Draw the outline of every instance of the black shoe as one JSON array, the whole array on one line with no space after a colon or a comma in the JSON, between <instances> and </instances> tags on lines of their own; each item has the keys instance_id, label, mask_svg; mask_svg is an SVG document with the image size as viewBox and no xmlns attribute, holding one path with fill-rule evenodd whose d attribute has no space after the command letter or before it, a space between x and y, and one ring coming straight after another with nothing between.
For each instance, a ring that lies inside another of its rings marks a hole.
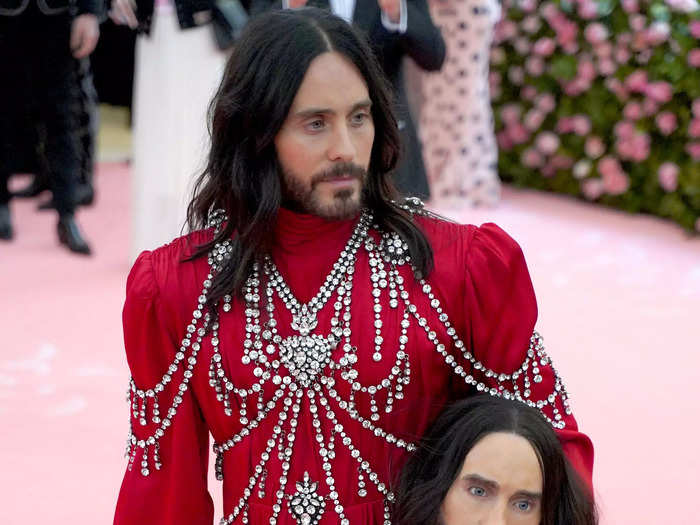
<instances>
[{"instance_id":1,"label":"black shoe","mask_svg":"<svg viewBox=\"0 0 700 525\"><path fill-rule=\"evenodd\" d=\"M37 196L41 193L49 189L42 177L34 176L33 181L24 188L13 193L13 197L24 198L32 198Z\"/></svg>"},{"instance_id":2,"label":"black shoe","mask_svg":"<svg viewBox=\"0 0 700 525\"><path fill-rule=\"evenodd\" d=\"M75 206L89 206L93 204L94 200L94 190L89 185L82 185L77 188L75 197L76 201ZM37 210L41 211L52 210L56 208L55 201L51 198L38 205Z\"/></svg>"},{"instance_id":3,"label":"black shoe","mask_svg":"<svg viewBox=\"0 0 700 525\"><path fill-rule=\"evenodd\" d=\"M10 240L13 238L14 234L8 205L4 204L0 206L0 240Z\"/></svg>"},{"instance_id":4,"label":"black shoe","mask_svg":"<svg viewBox=\"0 0 700 525\"><path fill-rule=\"evenodd\" d=\"M87 255L91 255L91 250L88 244L83 238L77 225L72 215L65 215L60 217L57 227L58 236L61 243L67 246L71 252Z\"/></svg>"}]
</instances>

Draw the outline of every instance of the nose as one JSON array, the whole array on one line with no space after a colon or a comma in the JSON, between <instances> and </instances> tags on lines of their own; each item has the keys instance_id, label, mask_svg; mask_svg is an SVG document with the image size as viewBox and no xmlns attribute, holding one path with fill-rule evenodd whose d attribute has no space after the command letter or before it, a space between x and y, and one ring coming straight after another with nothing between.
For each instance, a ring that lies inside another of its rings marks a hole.
<instances>
[{"instance_id":1,"label":"nose","mask_svg":"<svg viewBox=\"0 0 700 525\"><path fill-rule=\"evenodd\" d=\"M341 124L336 127L332 133L331 142L328 149L328 156L331 161L351 162L355 159L356 151L355 146L352 139L351 132L347 124Z\"/></svg>"},{"instance_id":2,"label":"nose","mask_svg":"<svg viewBox=\"0 0 700 525\"><path fill-rule=\"evenodd\" d=\"M479 520L478 525L508 525L506 505L494 505L488 510L488 514L484 516Z\"/></svg>"}]
</instances>

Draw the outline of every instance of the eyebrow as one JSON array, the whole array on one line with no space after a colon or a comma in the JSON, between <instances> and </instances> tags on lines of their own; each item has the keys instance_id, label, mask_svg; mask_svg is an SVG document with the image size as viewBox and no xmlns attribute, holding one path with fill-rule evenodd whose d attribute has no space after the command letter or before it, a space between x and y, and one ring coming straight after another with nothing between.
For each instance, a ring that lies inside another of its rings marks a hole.
<instances>
[{"instance_id":1,"label":"eyebrow","mask_svg":"<svg viewBox=\"0 0 700 525\"><path fill-rule=\"evenodd\" d=\"M488 487L493 490L499 488L499 484L492 480L486 478L478 474L473 473L469 473L462 477L463 480L469 482L476 482L484 485ZM514 494L517 496L529 498L535 500L541 500L542 496L541 492L535 492L523 490L519 490Z\"/></svg>"},{"instance_id":2,"label":"eyebrow","mask_svg":"<svg viewBox=\"0 0 700 525\"><path fill-rule=\"evenodd\" d=\"M330 108L308 108L295 113L295 117L302 118L306 118L317 115L324 114L336 114L336 111ZM362 108L367 108L371 107L372 103L370 99L365 99L354 104L351 109L349 113L352 113Z\"/></svg>"}]
</instances>

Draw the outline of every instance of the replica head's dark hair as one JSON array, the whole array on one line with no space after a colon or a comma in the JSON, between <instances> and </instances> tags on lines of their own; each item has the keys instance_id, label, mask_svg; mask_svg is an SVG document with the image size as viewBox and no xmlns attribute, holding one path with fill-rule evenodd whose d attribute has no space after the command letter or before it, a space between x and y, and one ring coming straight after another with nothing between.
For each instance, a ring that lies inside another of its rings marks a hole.
<instances>
[{"instance_id":1,"label":"replica head's dark hair","mask_svg":"<svg viewBox=\"0 0 700 525\"><path fill-rule=\"evenodd\" d=\"M207 166L195 185L194 194L188 208L188 224L191 230L205 227L209 212L222 208L229 219L215 238L195 251L192 259L203 256L218 242L234 236L232 257L213 282L208 299L209 306L216 304L221 297L232 292L240 296L253 264L269 252L278 211L282 201L280 172L274 141L285 120L312 59L326 52L338 52L354 64L364 79L372 102L371 110L375 133L363 203L372 210L376 222L382 230L397 233L407 242L413 265L425 276L432 270L432 252L429 242L407 213L392 202L397 194L389 177L399 157L400 142L396 121L392 110L391 89L369 47L362 37L343 20L319 8L269 12L251 20L234 47L219 88L210 106L210 131L212 142Z\"/></svg>"},{"instance_id":2,"label":"replica head's dark hair","mask_svg":"<svg viewBox=\"0 0 700 525\"><path fill-rule=\"evenodd\" d=\"M397 497L393 522L399 525L437 525L441 523L440 508L452 484L459 474L465 458L471 449L486 435L496 432L512 433L527 439L537 454L543 476L542 510L541 525L596 525L598 521L596 509L588 490L566 458L554 430L538 411L520 402L482 394L456 403L444 411L438 418L424 438L419 448L403 468L396 492Z\"/></svg>"}]
</instances>

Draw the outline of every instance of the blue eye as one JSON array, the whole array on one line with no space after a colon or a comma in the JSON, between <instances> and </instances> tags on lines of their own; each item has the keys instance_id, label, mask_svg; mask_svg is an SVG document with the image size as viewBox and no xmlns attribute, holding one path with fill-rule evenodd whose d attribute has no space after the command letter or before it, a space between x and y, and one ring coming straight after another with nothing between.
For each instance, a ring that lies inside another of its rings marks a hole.
<instances>
[{"instance_id":1,"label":"blue eye","mask_svg":"<svg viewBox=\"0 0 700 525\"><path fill-rule=\"evenodd\" d=\"M522 500L515 503L517 510L521 512L526 512L530 510L531 506L531 502L530 502L526 500Z\"/></svg>"},{"instance_id":2,"label":"blue eye","mask_svg":"<svg viewBox=\"0 0 700 525\"><path fill-rule=\"evenodd\" d=\"M311 131L319 131L323 129L325 124L322 120L318 119L310 122L305 127Z\"/></svg>"},{"instance_id":3,"label":"blue eye","mask_svg":"<svg viewBox=\"0 0 700 525\"><path fill-rule=\"evenodd\" d=\"M369 119L369 115L366 113L356 113L352 118L353 124L358 125L362 125L365 121Z\"/></svg>"},{"instance_id":4,"label":"blue eye","mask_svg":"<svg viewBox=\"0 0 700 525\"><path fill-rule=\"evenodd\" d=\"M481 487L477 486L473 486L469 488L469 493L473 495L474 496L481 497L485 497L487 494L485 489Z\"/></svg>"}]
</instances>

